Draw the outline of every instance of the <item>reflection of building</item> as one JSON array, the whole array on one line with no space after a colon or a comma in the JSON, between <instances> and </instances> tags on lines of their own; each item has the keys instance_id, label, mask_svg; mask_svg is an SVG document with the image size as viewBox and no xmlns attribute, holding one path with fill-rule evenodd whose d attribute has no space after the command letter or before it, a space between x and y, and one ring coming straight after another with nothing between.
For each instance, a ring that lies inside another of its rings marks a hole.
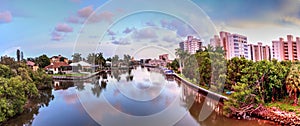
<instances>
[{"instance_id":1,"label":"reflection of building","mask_svg":"<svg viewBox=\"0 0 300 126\"><path fill-rule=\"evenodd\" d=\"M50 61L51 63L56 62L63 62L68 63L69 60L67 60L69 59L60 55L57 56L52 56L50 59Z\"/></svg>"},{"instance_id":2,"label":"reflection of building","mask_svg":"<svg viewBox=\"0 0 300 126\"><path fill-rule=\"evenodd\" d=\"M60 73L67 73L71 72L72 69L70 65L64 62L54 62L49 65L45 67L46 71L49 73L57 74Z\"/></svg>"},{"instance_id":3,"label":"reflection of building","mask_svg":"<svg viewBox=\"0 0 300 126\"><path fill-rule=\"evenodd\" d=\"M166 66L167 64L168 63L163 60L159 59L152 59L154 60L150 60L149 63L151 66Z\"/></svg>"},{"instance_id":4,"label":"reflection of building","mask_svg":"<svg viewBox=\"0 0 300 126\"><path fill-rule=\"evenodd\" d=\"M190 53L190 54L194 54L199 50L202 48L202 43L200 39L195 38L192 36L188 36L186 41L179 43L179 45L181 49L186 51Z\"/></svg>"},{"instance_id":5,"label":"reflection of building","mask_svg":"<svg viewBox=\"0 0 300 126\"><path fill-rule=\"evenodd\" d=\"M273 58L279 60L279 61L290 60L292 61L299 60L300 56L300 38L298 37L296 37L296 40L293 40L293 36L291 35L287 35L287 39L285 42L283 38L280 38L279 41L272 41L272 48Z\"/></svg>"},{"instance_id":6,"label":"reflection of building","mask_svg":"<svg viewBox=\"0 0 300 126\"><path fill-rule=\"evenodd\" d=\"M27 61L26 64L26 65L32 69L33 71L37 71L39 67L39 66L35 64L35 63L31 61Z\"/></svg>"},{"instance_id":7,"label":"reflection of building","mask_svg":"<svg viewBox=\"0 0 300 126\"><path fill-rule=\"evenodd\" d=\"M251 58L248 58L254 61L266 60L270 60L271 58L270 47L268 45L264 46L263 47L261 42L260 41L257 45L251 44L249 44L249 57Z\"/></svg>"},{"instance_id":8,"label":"reflection of building","mask_svg":"<svg viewBox=\"0 0 300 126\"><path fill-rule=\"evenodd\" d=\"M247 41L247 37L242 35L236 34L232 34L228 32L221 31L220 34L220 43L223 48L224 46L225 54L226 59L230 59L234 57L246 57L244 58L249 59L249 54Z\"/></svg>"}]
</instances>

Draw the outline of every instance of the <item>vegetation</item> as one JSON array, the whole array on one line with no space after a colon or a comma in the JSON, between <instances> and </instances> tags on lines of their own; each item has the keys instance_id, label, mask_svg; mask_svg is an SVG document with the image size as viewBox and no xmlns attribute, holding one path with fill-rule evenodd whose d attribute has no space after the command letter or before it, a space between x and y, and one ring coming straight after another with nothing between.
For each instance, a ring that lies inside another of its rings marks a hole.
<instances>
[{"instance_id":1,"label":"vegetation","mask_svg":"<svg viewBox=\"0 0 300 126\"><path fill-rule=\"evenodd\" d=\"M5 56L7 57L1 57L0 68L0 122L2 122L14 116L23 112L24 110L24 106L28 100L29 99L39 98L39 89L51 88L51 80L52 78L50 77L42 70L41 69L35 72L26 66L26 64L22 62L17 62L13 60L15 59Z\"/></svg>"},{"instance_id":2,"label":"vegetation","mask_svg":"<svg viewBox=\"0 0 300 126\"><path fill-rule=\"evenodd\" d=\"M296 62L284 61L280 62L276 60L269 61L265 60L254 62L245 58L233 58L229 60L224 60L224 52L221 47L214 48L208 45L204 50L200 50L195 54L191 55L184 51L176 48L176 53L181 63L184 63L180 66L182 69L182 75L200 86L219 93L224 93L224 90L233 92L229 96L229 100L224 102L224 107L225 113L233 115L238 113L242 113L245 115L249 115L249 113L261 106L279 102L287 98L293 99L293 105L297 105L300 92L300 65ZM178 61L174 60L174 64Z\"/></svg>"}]
</instances>

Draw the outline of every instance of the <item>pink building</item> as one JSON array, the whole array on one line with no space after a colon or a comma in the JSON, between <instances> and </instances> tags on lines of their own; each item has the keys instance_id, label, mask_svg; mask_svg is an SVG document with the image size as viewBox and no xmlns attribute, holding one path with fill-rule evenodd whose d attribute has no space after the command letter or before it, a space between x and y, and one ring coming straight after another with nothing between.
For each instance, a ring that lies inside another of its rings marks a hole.
<instances>
[{"instance_id":1,"label":"pink building","mask_svg":"<svg viewBox=\"0 0 300 126\"><path fill-rule=\"evenodd\" d=\"M219 36L217 35L214 36L214 37L210 39L210 45L214 47L221 46L221 41Z\"/></svg>"},{"instance_id":2,"label":"pink building","mask_svg":"<svg viewBox=\"0 0 300 126\"><path fill-rule=\"evenodd\" d=\"M202 48L202 43L200 39L195 38L192 36L188 36L186 41L180 43L179 45L181 49L186 51L190 53L190 54L194 54L199 50Z\"/></svg>"},{"instance_id":3,"label":"pink building","mask_svg":"<svg viewBox=\"0 0 300 126\"><path fill-rule=\"evenodd\" d=\"M290 60L292 61L299 60L300 56L300 38L298 37L296 37L296 40L293 40L293 36L291 35L287 35L287 39L285 42L283 38L279 38L279 41L272 41L272 48L273 58L278 60L281 61Z\"/></svg>"},{"instance_id":4,"label":"pink building","mask_svg":"<svg viewBox=\"0 0 300 126\"><path fill-rule=\"evenodd\" d=\"M259 41L257 45L253 44L249 44L249 54L250 52L249 56L251 60L256 61L265 60L269 60L271 59L271 55L270 48L268 45L264 46L263 46L261 42L260 43Z\"/></svg>"}]
</instances>

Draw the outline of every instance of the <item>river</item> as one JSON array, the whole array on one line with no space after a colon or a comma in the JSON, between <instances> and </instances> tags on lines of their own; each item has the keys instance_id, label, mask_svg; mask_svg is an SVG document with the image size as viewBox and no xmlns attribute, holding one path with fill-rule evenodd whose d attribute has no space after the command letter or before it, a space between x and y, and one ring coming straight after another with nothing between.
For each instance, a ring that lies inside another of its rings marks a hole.
<instances>
[{"instance_id":1,"label":"river","mask_svg":"<svg viewBox=\"0 0 300 126\"><path fill-rule=\"evenodd\" d=\"M31 101L30 108L20 115L10 120L2 125L22 125L45 126L88 126L111 125L165 125L188 126L229 126L252 125L260 125L264 126L273 124L268 121L256 119L250 120L239 120L225 117L221 115L222 109L222 105L217 101L208 98L198 93L174 77L167 77L162 74L156 69L136 67L135 69L129 70L114 70L108 74L102 74L101 76L82 81L71 82L65 81L54 81L52 90L41 91L41 98Z\"/></svg>"}]
</instances>

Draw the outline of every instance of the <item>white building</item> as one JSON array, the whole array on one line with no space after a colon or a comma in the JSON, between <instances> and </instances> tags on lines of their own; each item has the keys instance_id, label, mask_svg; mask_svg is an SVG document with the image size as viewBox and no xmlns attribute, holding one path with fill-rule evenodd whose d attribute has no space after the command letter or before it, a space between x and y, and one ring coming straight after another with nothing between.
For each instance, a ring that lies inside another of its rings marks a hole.
<instances>
[{"instance_id":1,"label":"white building","mask_svg":"<svg viewBox=\"0 0 300 126\"><path fill-rule=\"evenodd\" d=\"M228 32L221 31L220 34L220 41L221 46L223 46L225 51L226 59L230 59L234 57L245 57L246 59L250 59L249 52L249 47L247 43L247 37L242 35L236 34L232 34Z\"/></svg>"}]
</instances>

